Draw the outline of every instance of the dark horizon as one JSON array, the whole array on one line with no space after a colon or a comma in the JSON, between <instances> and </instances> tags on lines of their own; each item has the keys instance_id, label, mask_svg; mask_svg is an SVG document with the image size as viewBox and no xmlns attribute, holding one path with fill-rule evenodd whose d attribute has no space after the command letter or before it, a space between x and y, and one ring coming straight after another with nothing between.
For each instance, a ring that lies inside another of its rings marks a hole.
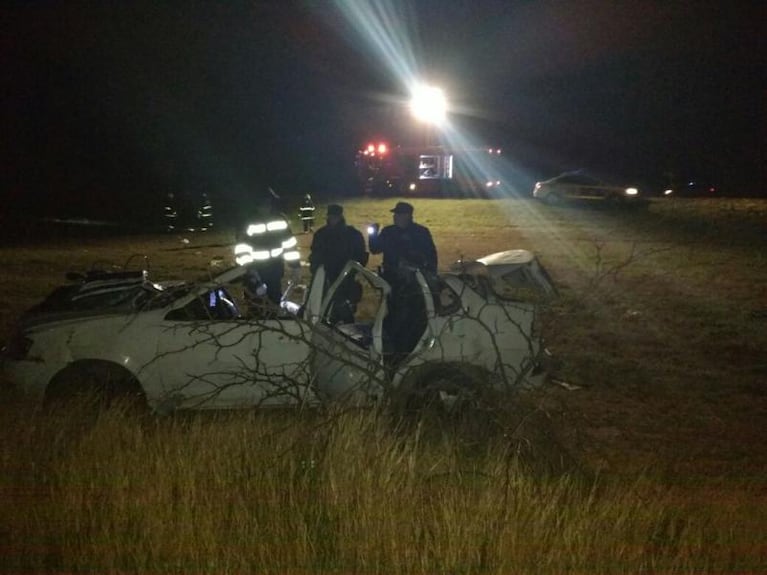
<instances>
[{"instance_id":1,"label":"dark horizon","mask_svg":"<svg viewBox=\"0 0 767 575\"><path fill-rule=\"evenodd\" d=\"M332 3L286 2L163 4L140 2L113 5L79 2L57 3L17 3L4 7L3 200L7 212L120 219L152 212L167 192L208 192L234 205L269 184L287 197L312 192L321 199L354 190L354 153L370 138L385 138L394 144L412 137L412 122L397 101L407 96ZM668 178L708 180L729 194L765 196L764 147L764 8L762 3L617 3L594 1L563 3L429 1L396 4L407 18L419 69L445 85L452 102L464 112L455 118L480 140L502 148L519 175L518 189L567 169L590 168L659 188Z\"/></svg>"}]
</instances>

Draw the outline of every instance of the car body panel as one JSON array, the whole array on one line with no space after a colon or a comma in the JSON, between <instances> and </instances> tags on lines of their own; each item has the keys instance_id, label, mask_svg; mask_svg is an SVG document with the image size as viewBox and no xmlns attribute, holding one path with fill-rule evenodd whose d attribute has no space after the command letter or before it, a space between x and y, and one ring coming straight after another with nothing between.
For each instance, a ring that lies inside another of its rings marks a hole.
<instances>
[{"instance_id":1,"label":"car body panel","mask_svg":"<svg viewBox=\"0 0 767 575\"><path fill-rule=\"evenodd\" d=\"M231 320L227 321L199 321L191 322L165 321L158 326L157 349L147 368L155 372L159 389L150 395L168 407L179 408L214 407L227 408L297 404L308 399L309 365L310 349L304 334L304 325L295 318L281 318L255 322Z\"/></svg>"},{"instance_id":2,"label":"car body panel","mask_svg":"<svg viewBox=\"0 0 767 575\"><path fill-rule=\"evenodd\" d=\"M431 277L414 268L410 275L414 289L403 310L390 298L391 288L381 276L355 262L348 262L338 279L326 288L323 268L318 271L301 307L294 304L265 317L244 317L234 300L236 287L246 273L243 268L232 268L211 281L195 286L185 284L181 297L163 294L143 309L129 313L110 309L97 316L92 309L83 317L29 323L21 331L32 343L25 357L2 362L10 380L34 398L41 400L52 377L74 362L86 360L107 361L131 373L143 389L150 406L156 410L234 408L300 404L339 399L360 405L376 401L430 365L466 365L486 373L491 380L510 387L539 385L542 376L532 373L543 346L535 334L535 318L541 299L556 293L552 283L534 255L524 250L511 250L460 263L450 271ZM393 353L393 335L387 331L387 322L397 311L406 315L409 342L406 349ZM350 282L361 286L352 321L339 321L335 311L348 293Z\"/></svg>"},{"instance_id":3,"label":"car body panel","mask_svg":"<svg viewBox=\"0 0 767 575\"><path fill-rule=\"evenodd\" d=\"M321 276L315 280L309 294L310 314L313 319L312 345L315 351L314 364L317 390L326 398L342 397L354 403L364 403L382 396L384 389L385 374L384 370L383 321L387 313L387 298L391 287L379 276L355 261L349 261L334 282L323 295L318 310L316 302L320 301L318 295L324 280L324 268ZM357 281L361 278L369 283L372 290L378 291L378 300L368 314L369 322L337 323L332 321L332 308L338 300L337 295L346 281Z\"/></svg>"},{"instance_id":4,"label":"car body panel","mask_svg":"<svg viewBox=\"0 0 767 575\"><path fill-rule=\"evenodd\" d=\"M553 203L564 200L576 200L591 201L589 200L632 202L636 201L640 196L638 189L633 186L620 186L609 184L579 170L575 172L567 172L548 180L536 182L532 196L548 203Z\"/></svg>"}]
</instances>

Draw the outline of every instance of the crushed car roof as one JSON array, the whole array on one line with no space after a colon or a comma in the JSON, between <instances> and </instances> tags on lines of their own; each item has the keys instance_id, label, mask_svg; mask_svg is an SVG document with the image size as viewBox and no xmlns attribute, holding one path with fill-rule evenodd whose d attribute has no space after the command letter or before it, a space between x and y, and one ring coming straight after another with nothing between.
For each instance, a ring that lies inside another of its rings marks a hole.
<instances>
[{"instance_id":1,"label":"crushed car roof","mask_svg":"<svg viewBox=\"0 0 767 575\"><path fill-rule=\"evenodd\" d=\"M452 272L487 278L491 282L508 280L515 271L530 278L546 293L550 295L556 294L556 289L546 271L539 263L537 258L532 252L522 249L516 249L493 253L475 260L464 260L456 262L451 268Z\"/></svg>"},{"instance_id":2,"label":"crushed car roof","mask_svg":"<svg viewBox=\"0 0 767 575\"><path fill-rule=\"evenodd\" d=\"M504 275L516 268L528 265L536 259L533 253L527 250L519 249L515 249L491 254L475 260L460 260L451 267L451 271L467 273L473 275L479 275L499 277Z\"/></svg>"}]
</instances>

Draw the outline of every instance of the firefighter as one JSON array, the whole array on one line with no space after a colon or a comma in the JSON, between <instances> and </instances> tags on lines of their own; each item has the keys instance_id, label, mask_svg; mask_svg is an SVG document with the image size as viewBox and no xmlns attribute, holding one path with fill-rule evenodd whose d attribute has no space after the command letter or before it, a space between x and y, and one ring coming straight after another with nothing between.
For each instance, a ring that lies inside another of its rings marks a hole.
<instances>
[{"instance_id":1,"label":"firefighter","mask_svg":"<svg viewBox=\"0 0 767 575\"><path fill-rule=\"evenodd\" d=\"M250 284L265 284L266 296L270 302L279 305L282 297L282 280L286 265L291 269L291 281L297 283L300 278L300 257L296 238L292 233L287 219L279 210L279 196L269 187L269 194L258 203L256 213L237 229L236 244L234 249L236 264L248 267L248 275L253 276L253 280L246 278L246 286Z\"/></svg>"},{"instance_id":2,"label":"firefighter","mask_svg":"<svg viewBox=\"0 0 767 575\"><path fill-rule=\"evenodd\" d=\"M310 268L313 277L319 267L324 265L325 273L325 288L333 283L338 277L346 264L350 259L356 261L365 266L368 260L369 255L365 248L365 242L362 233L351 225L347 225L343 213L343 206L336 204L330 204L327 209L326 225L317 230L313 239L309 258ZM334 321L351 322L361 295L362 287L352 278L348 278L336 291L336 297L341 303L338 309L343 311L338 314Z\"/></svg>"},{"instance_id":3,"label":"firefighter","mask_svg":"<svg viewBox=\"0 0 767 575\"><path fill-rule=\"evenodd\" d=\"M315 206L310 194L306 194L302 203L299 209L299 214L303 227L303 233L308 233L313 231Z\"/></svg>"}]
</instances>

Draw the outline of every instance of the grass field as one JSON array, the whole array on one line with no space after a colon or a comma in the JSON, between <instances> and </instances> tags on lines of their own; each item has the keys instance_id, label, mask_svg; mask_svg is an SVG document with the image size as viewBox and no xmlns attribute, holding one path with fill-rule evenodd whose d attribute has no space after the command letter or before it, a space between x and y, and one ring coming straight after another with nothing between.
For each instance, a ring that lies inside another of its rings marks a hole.
<instances>
[{"instance_id":1,"label":"grass field","mask_svg":"<svg viewBox=\"0 0 767 575\"><path fill-rule=\"evenodd\" d=\"M546 312L545 335L558 365L554 383L476 420L445 427L400 427L382 413L249 413L138 419L111 412L85 428L75 413L46 414L3 395L0 447L0 569L7 572L276 573L684 573L763 572L767 559L767 446L763 436L767 414L767 200L661 200L627 212L581 207L547 208L529 200L414 200L416 220L432 229L443 270L456 260L513 248L532 249L550 271L561 295ZM212 257L230 258L231 234L217 233L188 236L134 236L0 249L2 301L0 335L6 337L17 314L58 285L67 270L88 268L98 259L123 264L132 254L148 255L155 279L206 276ZM372 221L388 223L393 200L356 199L344 203L348 222L362 228ZM304 257L312 236L299 236Z\"/></svg>"}]
</instances>

